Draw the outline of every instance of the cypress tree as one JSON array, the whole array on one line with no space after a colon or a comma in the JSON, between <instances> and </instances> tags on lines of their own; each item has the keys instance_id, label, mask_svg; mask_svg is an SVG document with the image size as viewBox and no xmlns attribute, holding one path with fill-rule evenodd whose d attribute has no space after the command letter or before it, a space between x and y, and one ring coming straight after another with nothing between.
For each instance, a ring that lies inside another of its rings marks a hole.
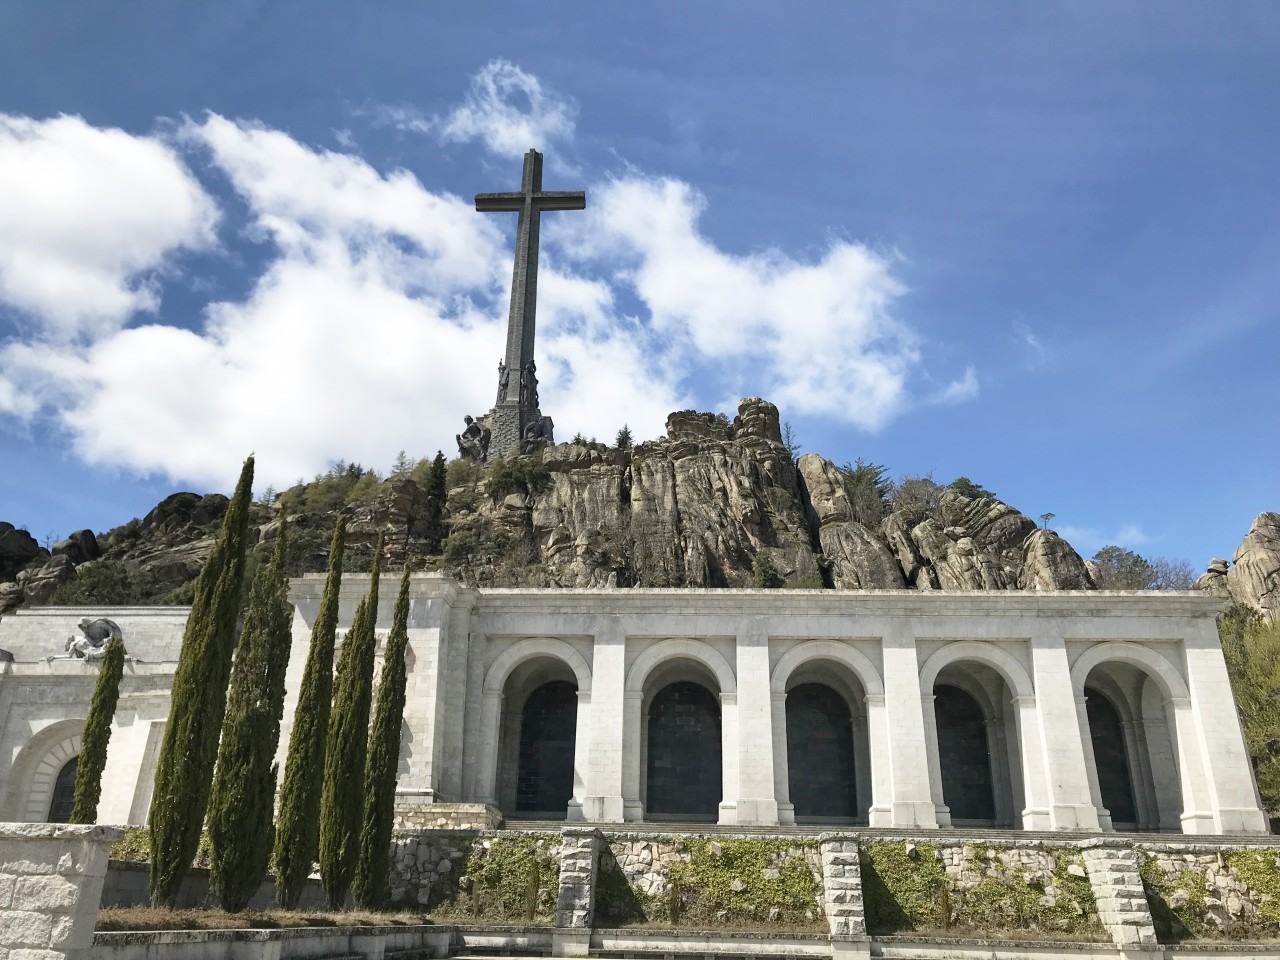
<instances>
[{"instance_id":1,"label":"cypress tree","mask_svg":"<svg viewBox=\"0 0 1280 960\"><path fill-rule=\"evenodd\" d=\"M317 854L319 813L325 760L325 746L330 717L333 683L333 665L347 518L345 514L339 514L329 547L328 571L320 605L313 623L308 654L299 691L281 795L272 861L277 887L277 901L281 907L295 910Z\"/></svg>"},{"instance_id":2,"label":"cypress tree","mask_svg":"<svg viewBox=\"0 0 1280 960\"><path fill-rule=\"evenodd\" d=\"M402 578L387 642L369 742L365 774L364 809L358 861L353 884L357 905L367 909L380 909L386 902L389 867L389 851L394 815L394 804L401 731L406 695L406 672L405 655L408 642L407 627L409 608L410 567L406 565Z\"/></svg>"},{"instance_id":3,"label":"cypress tree","mask_svg":"<svg viewBox=\"0 0 1280 960\"><path fill-rule=\"evenodd\" d=\"M324 776L320 812L319 860L322 879L330 909L342 909L349 891L357 861L364 788L364 774L369 721L382 540L378 537L372 567L369 594L360 600L341 648L334 683L334 696L325 751Z\"/></svg>"},{"instance_id":4,"label":"cypress tree","mask_svg":"<svg viewBox=\"0 0 1280 960\"><path fill-rule=\"evenodd\" d=\"M226 714L209 804L208 823L211 863L210 886L224 911L243 911L265 876L271 848L273 807L277 775L274 759L278 743L285 691L284 680L289 657L292 615L285 569L287 525L282 522L271 563L261 565L254 580L241 638L233 665Z\"/></svg>"},{"instance_id":5,"label":"cypress tree","mask_svg":"<svg viewBox=\"0 0 1280 960\"><path fill-rule=\"evenodd\" d=\"M447 498L447 467L443 451L438 451L433 461L427 477L425 492L428 498L428 526L427 549L429 553L437 554L441 551L445 536L444 523L444 509Z\"/></svg>"},{"instance_id":6,"label":"cypress tree","mask_svg":"<svg viewBox=\"0 0 1280 960\"><path fill-rule=\"evenodd\" d=\"M251 455L245 462L214 547L197 580L172 685L170 711L161 746L150 809L150 892L153 906L173 906L180 885L197 851L213 776L231 666L245 560L246 531L251 498L254 459Z\"/></svg>"},{"instance_id":7,"label":"cypress tree","mask_svg":"<svg viewBox=\"0 0 1280 960\"><path fill-rule=\"evenodd\" d=\"M96 822L101 783L125 659L125 650L122 640L113 636L105 648L86 721L76 771L73 808L70 818L71 823L91 824Z\"/></svg>"}]
</instances>

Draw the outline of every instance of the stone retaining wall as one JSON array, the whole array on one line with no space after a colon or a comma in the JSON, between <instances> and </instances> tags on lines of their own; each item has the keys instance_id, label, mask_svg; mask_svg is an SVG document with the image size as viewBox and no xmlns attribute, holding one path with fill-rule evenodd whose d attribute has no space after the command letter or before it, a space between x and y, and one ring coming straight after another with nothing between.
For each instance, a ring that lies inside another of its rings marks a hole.
<instances>
[{"instance_id":1,"label":"stone retaining wall","mask_svg":"<svg viewBox=\"0 0 1280 960\"><path fill-rule=\"evenodd\" d=\"M1280 939L1280 849L1272 847L1215 847L1162 844L1140 846L1135 853L1135 870L1140 876L1141 892L1145 894L1159 939L1167 943L1207 939Z\"/></svg>"},{"instance_id":2,"label":"stone retaining wall","mask_svg":"<svg viewBox=\"0 0 1280 960\"><path fill-rule=\"evenodd\" d=\"M475 803L427 803L411 795L397 795L394 807L393 828L398 831L419 830L495 830L502 824L502 815L499 809L490 805Z\"/></svg>"},{"instance_id":3,"label":"stone retaining wall","mask_svg":"<svg viewBox=\"0 0 1280 960\"><path fill-rule=\"evenodd\" d=\"M89 825L0 823L0 956L13 960L77 960L88 957L111 844L120 832L117 828Z\"/></svg>"}]
</instances>

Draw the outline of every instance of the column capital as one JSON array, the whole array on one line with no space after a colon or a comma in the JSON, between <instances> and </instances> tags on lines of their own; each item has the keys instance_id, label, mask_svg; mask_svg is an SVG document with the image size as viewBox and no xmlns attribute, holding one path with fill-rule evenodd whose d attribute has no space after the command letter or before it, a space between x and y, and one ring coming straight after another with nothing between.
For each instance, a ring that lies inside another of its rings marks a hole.
<instances>
[{"instance_id":1,"label":"column capital","mask_svg":"<svg viewBox=\"0 0 1280 960\"><path fill-rule=\"evenodd\" d=\"M1037 702L1036 695L1019 695L1011 698L1010 703L1020 707L1035 706Z\"/></svg>"},{"instance_id":2,"label":"column capital","mask_svg":"<svg viewBox=\"0 0 1280 960\"><path fill-rule=\"evenodd\" d=\"M737 692L722 692L719 696L719 700L722 705L736 705L737 701Z\"/></svg>"},{"instance_id":3,"label":"column capital","mask_svg":"<svg viewBox=\"0 0 1280 960\"><path fill-rule=\"evenodd\" d=\"M883 706L886 702L886 695L882 694L866 694L863 699L865 704L869 706ZM932 700L932 695L927 699Z\"/></svg>"}]
</instances>

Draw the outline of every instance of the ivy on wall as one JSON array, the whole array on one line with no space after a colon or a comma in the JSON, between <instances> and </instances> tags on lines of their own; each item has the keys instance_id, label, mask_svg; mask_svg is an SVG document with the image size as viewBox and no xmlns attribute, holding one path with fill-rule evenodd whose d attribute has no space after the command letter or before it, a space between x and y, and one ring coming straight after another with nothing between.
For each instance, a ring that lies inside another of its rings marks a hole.
<instances>
[{"instance_id":1,"label":"ivy on wall","mask_svg":"<svg viewBox=\"0 0 1280 960\"><path fill-rule=\"evenodd\" d=\"M640 924L684 928L726 927L746 929L826 931L825 915L821 903L821 879L809 862L816 862L816 842L759 838L710 838L688 837L672 845L680 854L653 864L649 871L662 877L646 891L636 877L629 877L616 858L617 843L603 850L597 876L595 922L597 927L616 927Z\"/></svg>"},{"instance_id":2,"label":"ivy on wall","mask_svg":"<svg viewBox=\"0 0 1280 960\"><path fill-rule=\"evenodd\" d=\"M529 833L494 836L471 842L463 873L452 872L438 876L432 882L428 911L434 916L464 922L547 925L554 923L559 881L559 836Z\"/></svg>"},{"instance_id":3,"label":"ivy on wall","mask_svg":"<svg viewBox=\"0 0 1280 960\"><path fill-rule=\"evenodd\" d=\"M1031 870L1022 862L1006 864L996 855L965 854L959 863L958 877L949 874L939 845L901 841L870 842L863 848L862 879L867 932L880 935L911 931L973 936L996 933L1052 939L1105 940L1092 891L1079 852L1063 849L1044 849L1052 865L1050 870Z\"/></svg>"}]
</instances>

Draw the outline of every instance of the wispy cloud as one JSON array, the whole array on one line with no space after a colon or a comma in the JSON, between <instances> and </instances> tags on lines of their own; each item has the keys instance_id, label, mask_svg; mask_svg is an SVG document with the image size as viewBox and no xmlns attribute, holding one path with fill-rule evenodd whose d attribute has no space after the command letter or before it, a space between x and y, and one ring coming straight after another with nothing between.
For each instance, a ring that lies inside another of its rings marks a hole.
<instances>
[{"instance_id":1,"label":"wispy cloud","mask_svg":"<svg viewBox=\"0 0 1280 960\"><path fill-rule=\"evenodd\" d=\"M1040 339L1031 329L1028 325L1020 321L1013 321L1013 340L1022 350L1025 364L1028 369L1035 369L1043 365L1047 358L1046 348Z\"/></svg>"},{"instance_id":2,"label":"wispy cloud","mask_svg":"<svg viewBox=\"0 0 1280 960\"><path fill-rule=\"evenodd\" d=\"M1091 556L1104 546L1115 545L1134 550L1152 542L1152 538L1143 532L1137 524L1125 523L1109 535L1098 528L1067 525L1056 525L1056 531L1083 555Z\"/></svg>"},{"instance_id":3,"label":"wispy cloud","mask_svg":"<svg viewBox=\"0 0 1280 960\"><path fill-rule=\"evenodd\" d=\"M399 129L432 135L446 143L480 142L489 152L498 156L519 158L530 148L541 149L571 141L574 137L577 108L572 99L543 85L539 78L507 60L495 59L484 66L471 80L469 88L462 102L445 115L426 115L409 106L383 106L374 113L377 118Z\"/></svg>"}]
</instances>

